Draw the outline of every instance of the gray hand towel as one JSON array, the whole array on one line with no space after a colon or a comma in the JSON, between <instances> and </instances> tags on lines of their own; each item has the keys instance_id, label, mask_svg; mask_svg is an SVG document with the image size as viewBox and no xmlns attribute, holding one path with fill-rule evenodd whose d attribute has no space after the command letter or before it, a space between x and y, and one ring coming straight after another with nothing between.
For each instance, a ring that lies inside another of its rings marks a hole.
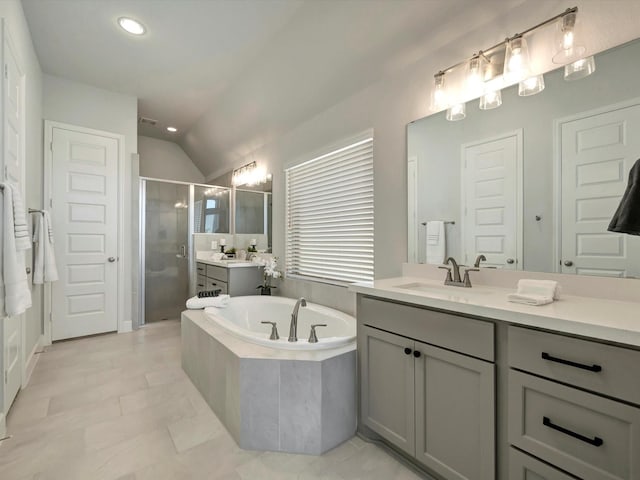
<instances>
[{"instance_id":1,"label":"gray hand towel","mask_svg":"<svg viewBox=\"0 0 640 480\"><path fill-rule=\"evenodd\" d=\"M640 235L640 158L630 170L627 188L615 213L608 227L609 231L634 235Z\"/></svg>"}]
</instances>

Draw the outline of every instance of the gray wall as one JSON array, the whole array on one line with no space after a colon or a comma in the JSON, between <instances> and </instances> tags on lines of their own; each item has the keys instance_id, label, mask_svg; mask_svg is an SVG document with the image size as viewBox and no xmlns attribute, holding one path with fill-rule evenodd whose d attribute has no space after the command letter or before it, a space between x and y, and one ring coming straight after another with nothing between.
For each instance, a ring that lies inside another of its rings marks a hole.
<instances>
[{"instance_id":1,"label":"gray wall","mask_svg":"<svg viewBox=\"0 0 640 480\"><path fill-rule=\"evenodd\" d=\"M204 183L205 178L201 172L178 144L172 142L144 136L138 136L138 150L140 157L140 176L155 178L197 183Z\"/></svg>"},{"instance_id":2,"label":"gray wall","mask_svg":"<svg viewBox=\"0 0 640 480\"><path fill-rule=\"evenodd\" d=\"M26 206L33 208L42 208L43 177L42 172L43 168L42 83L43 79L41 69L31 41L30 34L24 15L20 1L16 0L2 0L0 4L0 17L4 18L10 34L14 42L20 62L25 74L26 152L26 181L24 186L26 193ZM29 355L38 342L42 333L43 303L42 286L33 286L32 291L32 308L27 311L25 315L26 326L25 355ZM31 250L27 258L27 264L31 263Z\"/></svg>"},{"instance_id":3,"label":"gray wall","mask_svg":"<svg viewBox=\"0 0 640 480\"><path fill-rule=\"evenodd\" d=\"M125 184L123 194L123 208L120 213L124 216L124 225L135 225L138 212L132 212L132 198L138 191L135 179L137 174L134 170L137 165L137 97L115 93L80 83L49 75L44 75L43 102L43 115L45 119L124 135ZM132 265L137 265L137 245L133 245L134 235L125 233L123 249L119 257L125 266L124 278L126 282L124 304L125 308L125 322L132 320L132 301L137 295L137 268L132 270Z\"/></svg>"},{"instance_id":4,"label":"gray wall","mask_svg":"<svg viewBox=\"0 0 640 480\"><path fill-rule=\"evenodd\" d=\"M481 111L476 100L467 103L467 119L452 123L445 119L444 112L413 122L408 129L408 156L417 156L419 168L418 220L423 221L429 219L453 219L457 225L448 228L453 247L450 253L459 258L459 247L461 200L460 167L461 145L523 128L524 153L524 270L554 272L552 253L554 241L553 208L553 124L554 120L634 98L640 98L640 62L640 41L635 41L596 56L596 72L587 78L571 82L564 81L562 68L545 75L546 90L532 97L518 97L516 86L503 91L503 105L495 110ZM419 246L421 257L424 261L424 227L419 227ZM542 222L535 221L535 215L542 215Z\"/></svg>"}]
</instances>

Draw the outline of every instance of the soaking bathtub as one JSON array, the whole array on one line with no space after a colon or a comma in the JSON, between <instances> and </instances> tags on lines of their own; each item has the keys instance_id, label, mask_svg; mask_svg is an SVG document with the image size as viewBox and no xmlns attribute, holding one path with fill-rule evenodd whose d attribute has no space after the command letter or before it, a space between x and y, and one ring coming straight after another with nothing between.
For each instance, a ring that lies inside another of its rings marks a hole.
<instances>
[{"instance_id":1,"label":"soaking bathtub","mask_svg":"<svg viewBox=\"0 0 640 480\"><path fill-rule=\"evenodd\" d=\"M182 366L195 386L241 448L295 453L322 454L355 435L357 423L356 339L356 319L339 311L308 302L306 307L300 307L298 314L297 342L288 342L289 324L296 299L271 296L232 297L227 307L204 310L189 310L182 313ZM327 327L317 327L318 343L308 343L310 324L326 323ZM281 339L270 341L271 326L260 321L276 321Z\"/></svg>"},{"instance_id":2,"label":"soaking bathtub","mask_svg":"<svg viewBox=\"0 0 640 480\"><path fill-rule=\"evenodd\" d=\"M347 345L356 341L356 322L355 318L333 309L310 303L305 307L300 307L298 313L297 332L298 342L288 342L289 329L292 311L296 303L296 299L268 296L233 297L225 308L212 307L205 309L205 317L233 335L252 343L278 349L297 350L323 350ZM312 324L324 324L328 326L316 328L318 343L308 342ZM261 324L262 321L275 322L280 336L278 340L270 340L271 324Z\"/></svg>"}]
</instances>

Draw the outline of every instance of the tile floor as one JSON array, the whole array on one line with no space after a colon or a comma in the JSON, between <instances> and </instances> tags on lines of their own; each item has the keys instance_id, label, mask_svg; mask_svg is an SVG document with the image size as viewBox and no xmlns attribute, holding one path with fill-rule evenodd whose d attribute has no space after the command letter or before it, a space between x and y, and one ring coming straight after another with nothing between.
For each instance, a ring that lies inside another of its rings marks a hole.
<instances>
[{"instance_id":1,"label":"tile floor","mask_svg":"<svg viewBox=\"0 0 640 480\"><path fill-rule=\"evenodd\" d=\"M20 393L8 417L10 439L0 442L0 480L80 479L85 480L119 479L124 480L204 479L281 480L416 480L420 478L378 447L356 437L322 456L311 456L240 450L180 368L180 326L178 321L164 321L128 334L100 336L55 344L42 353L28 387Z\"/></svg>"}]
</instances>

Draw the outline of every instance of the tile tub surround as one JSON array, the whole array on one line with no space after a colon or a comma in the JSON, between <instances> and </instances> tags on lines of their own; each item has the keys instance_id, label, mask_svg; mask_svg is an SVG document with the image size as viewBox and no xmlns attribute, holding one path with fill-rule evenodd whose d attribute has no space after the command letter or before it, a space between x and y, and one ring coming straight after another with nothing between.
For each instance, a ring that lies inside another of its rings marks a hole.
<instances>
[{"instance_id":1,"label":"tile tub surround","mask_svg":"<svg viewBox=\"0 0 640 480\"><path fill-rule=\"evenodd\" d=\"M473 288L447 287L443 285L443 273L434 266L414 265L405 264L405 276L352 285L349 290L360 294L464 314L504 321L510 323L596 339L640 348L640 298L637 293L640 283L637 279L587 278L566 275L540 274L529 272L511 272L481 271L479 278L472 278ZM531 306L507 302L507 294L514 292L519 278L541 278L559 280L563 290L560 300L544 306ZM609 289L619 288L614 300L592 294L597 284L606 295ZM424 289L420 291L397 287L414 283L424 285Z\"/></svg>"},{"instance_id":2,"label":"tile tub surround","mask_svg":"<svg viewBox=\"0 0 640 480\"><path fill-rule=\"evenodd\" d=\"M356 359L355 344L335 349L312 351L283 351L248 343L229 334L206 319L203 311L188 311L182 313L182 364L185 371L215 413L241 448L317 455L326 452L355 435L357 418L356 405Z\"/></svg>"}]
</instances>

